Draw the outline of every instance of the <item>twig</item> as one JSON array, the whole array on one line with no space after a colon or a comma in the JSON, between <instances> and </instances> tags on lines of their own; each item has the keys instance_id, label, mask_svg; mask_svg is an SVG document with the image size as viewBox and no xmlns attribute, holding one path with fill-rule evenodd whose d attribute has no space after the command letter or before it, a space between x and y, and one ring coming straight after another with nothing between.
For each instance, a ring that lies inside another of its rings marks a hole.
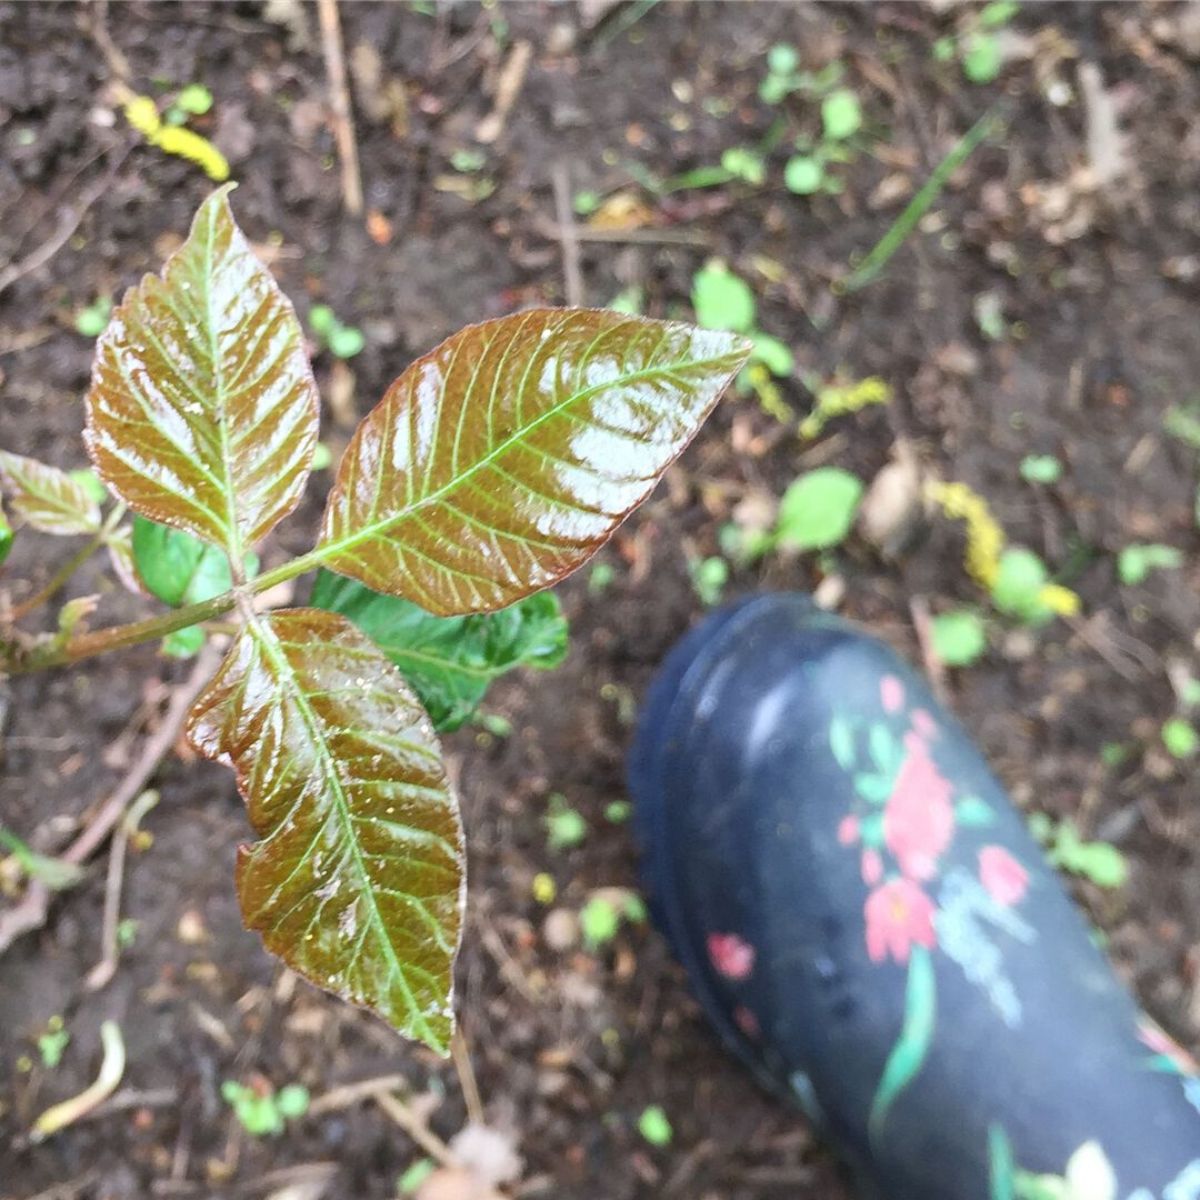
<instances>
[{"instance_id":1,"label":"twig","mask_svg":"<svg viewBox=\"0 0 1200 1200\"><path fill-rule=\"evenodd\" d=\"M158 728L147 739L140 756L85 829L59 858L77 866L86 861L107 838L130 804L141 792L173 745L193 702L217 666L221 651L210 642L201 651L190 677L173 692L169 705ZM41 927L45 923L51 892L42 884L32 881L19 904L0 915L0 955L21 935Z\"/></svg>"},{"instance_id":2,"label":"twig","mask_svg":"<svg viewBox=\"0 0 1200 1200\"><path fill-rule=\"evenodd\" d=\"M572 213L568 171L564 164L556 163L552 172L552 178L560 243L562 250L565 296L569 306L578 307L584 303L577 228Z\"/></svg>"},{"instance_id":3,"label":"twig","mask_svg":"<svg viewBox=\"0 0 1200 1200\"><path fill-rule=\"evenodd\" d=\"M144 816L158 801L158 793L152 790L145 790L134 800L114 834L111 842L101 940L102 958L84 979L87 990L98 990L107 984L115 973L119 956L118 933L121 891L123 886L124 866L129 838L136 834L138 824Z\"/></svg>"},{"instance_id":4,"label":"twig","mask_svg":"<svg viewBox=\"0 0 1200 1200\"><path fill-rule=\"evenodd\" d=\"M84 192L79 204L64 220L58 229L47 242L24 258L0 271L0 294L24 276L44 266L67 242L73 235L88 211L110 188L120 166L129 152L130 146L126 146L103 177Z\"/></svg>"},{"instance_id":5,"label":"twig","mask_svg":"<svg viewBox=\"0 0 1200 1200\"><path fill-rule=\"evenodd\" d=\"M500 71L492 110L480 123L475 132L476 140L484 144L494 143L504 130L508 115L522 88L533 54L533 44L527 40L519 40L513 46Z\"/></svg>"},{"instance_id":6,"label":"twig","mask_svg":"<svg viewBox=\"0 0 1200 1200\"><path fill-rule=\"evenodd\" d=\"M33 595L11 609L8 615L9 621L15 621L35 610L55 595L70 579L82 564L101 547L123 517L126 510L125 505L117 505L103 525L76 554L66 561L43 587Z\"/></svg>"},{"instance_id":7,"label":"twig","mask_svg":"<svg viewBox=\"0 0 1200 1200\"><path fill-rule=\"evenodd\" d=\"M595 229L575 224L574 229L575 240L579 242L683 245L706 246L712 241L704 232L681 229ZM559 223L536 217L532 223L534 232L549 240L562 240L563 230Z\"/></svg>"},{"instance_id":8,"label":"twig","mask_svg":"<svg viewBox=\"0 0 1200 1200\"><path fill-rule=\"evenodd\" d=\"M445 1166L458 1166L458 1162L448 1145L429 1129L427 1125L397 1096L391 1092L382 1092L374 1096L376 1102L391 1119L431 1157Z\"/></svg>"},{"instance_id":9,"label":"twig","mask_svg":"<svg viewBox=\"0 0 1200 1200\"><path fill-rule=\"evenodd\" d=\"M409 1082L406 1076L399 1074L391 1074L336 1087L318 1097L309 1105L308 1114L312 1116L318 1116L328 1112L340 1111L366 1099L376 1099L381 1093L390 1093L407 1087Z\"/></svg>"},{"instance_id":10,"label":"twig","mask_svg":"<svg viewBox=\"0 0 1200 1200\"><path fill-rule=\"evenodd\" d=\"M357 145L347 81L337 0L317 0L324 57L329 86L335 138L341 167L343 201L347 211L356 217L363 212L363 197Z\"/></svg>"},{"instance_id":11,"label":"twig","mask_svg":"<svg viewBox=\"0 0 1200 1200\"><path fill-rule=\"evenodd\" d=\"M107 26L108 0L94 0L92 8L91 34L105 59L113 75L120 81L128 81L131 76L130 66L126 57L113 40Z\"/></svg>"},{"instance_id":12,"label":"twig","mask_svg":"<svg viewBox=\"0 0 1200 1200\"><path fill-rule=\"evenodd\" d=\"M451 1052L454 1065L459 1078L469 1119L474 1124L481 1125L485 1124L485 1115L476 1077L471 1060L469 1048L460 1026L454 1030L451 1040Z\"/></svg>"}]
</instances>

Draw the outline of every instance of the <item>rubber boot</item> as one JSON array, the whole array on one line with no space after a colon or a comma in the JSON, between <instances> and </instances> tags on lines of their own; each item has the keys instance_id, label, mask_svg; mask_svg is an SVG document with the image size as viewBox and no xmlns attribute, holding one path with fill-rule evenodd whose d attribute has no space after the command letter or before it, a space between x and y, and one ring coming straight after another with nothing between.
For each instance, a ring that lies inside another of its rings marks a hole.
<instances>
[{"instance_id":1,"label":"rubber boot","mask_svg":"<svg viewBox=\"0 0 1200 1200\"><path fill-rule=\"evenodd\" d=\"M937 703L924 681L883 643L795 595L766 595L717 612L675 647L646 698L628 768L650 905L720 1037L770 1089L798 1104L841 1154L862 1197L898 1200L1195 1200L1200 1197L1200 1086L1193 1063L1138 1008L1114 975L1089 928L964 729Z\"/></svg>"}]
</instances>

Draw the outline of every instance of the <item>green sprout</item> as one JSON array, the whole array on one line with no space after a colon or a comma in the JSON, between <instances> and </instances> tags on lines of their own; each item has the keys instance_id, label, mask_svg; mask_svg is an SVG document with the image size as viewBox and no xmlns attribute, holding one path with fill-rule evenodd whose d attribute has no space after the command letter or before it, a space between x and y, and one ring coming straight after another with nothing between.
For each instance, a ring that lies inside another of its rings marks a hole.
<instances>
[{"instance_id":1,"label":"green sprout","mask_svg":"<svg viewBox=\"0 0 1200 1200\"><path fill-rule=\"evenodd\" d=\"M1168 719L1162 726L1161 733L1163 744L1171 755L1177 759L1192 758L1200 746L1200 737L1192 725L1181 717Z\"/></svg>"},{"instance_id":2,"label":"green sprout","mask_svg":"<svg viewBox=\"0 0 1200 1200\"><path fill-rule=\"evenodd\" d=\"M657 1105L651 1105L644 1110L638 1120L638 1130L643 1139L652 1146L663 1147L669 1145L673 1138L673 1128L663 1108Z\"/></svg>"},{"instance_id":3,"label":"green sprout","mask_svg":"<svg viewBox=\"0 0 1200 1200\"><path fill-rule=\"evenodd\" d=\"M1033 813L1029 819L1030 831L1046 850L1048 860L1053 866L1087 879L1100 887L1113 889L1121 887L1128 878L1128 866L1126 860L1117 848L1106 842L1085 842L1079 836L1078 830L1070 820L1055 821L1044 813Z\"/></svg>"},{"instance_id":4,"label":"green sprout","mask_svg":"<svg viewBox=\"0 0 1200 1200\"><path fill-rule=\"evenodd\" d=\"M730 573L729 564L721 556L712 556L702 559L692 559L688 564L694 590L701 603L707 607L712 607L720 603Z\"/></svg>"},{"instance_id":5,"label":"green sprout","mask_svg":"<svg viewBox=\"0 0 1200 1200\"><path fill-rule=\"evenodd\" d=\"M76 331L84 337L95 338L106 330L112 311L112 302L108 296L100 296L90 304L77 312L74 323Z\"/></svg>"},{"instance_id":6,"label":"green sprout","mask_svg":"<svg viewBox=\"0 0 1200 1200\"><path fill-rule=\"evenodd\" d=\"M1020 474L1026 482L1038 484L1055 484L1062 476L1062 465L1059 459L1052 455L1027 455L1020 464Z\"/></svg>"},{"instance_id":7,"label":"green sprout","mask_svg":"<svg viewBox=\"0 0 1200 1200\"><path fill-rule=\"evenodd\" d=\"M553 851L569 849L581 844L586 838L588 831L587 822L578 811L570 807L565 796L559 793L553 793L549 798L549 809L542 821L547 830L547 846Z\"/></svg>"},{"instance_id":8,"label":"green sprout","mask_svg":"<svg viewBox=\"0 0 1200 1200\"><path fill-rule=\"evenodd\" d=\"M232 1080L225 1080L221 1089L222 1096L232 1108L236 1117L247 1133L256 1137L280 1134L283 1130L287 1120L302 1117L308 1110L310 1099L309 1091L301 1085L287 1085L277 1091L260 1091Z\"/></svg>"},{"instance_id":9,"label":"green sprout","mask_svg":"<svg viewBox=\"0 0 1200 1200\"><path fill-rule=\"evenodd\" d=\"M613 941L623 921L639 924L646 920L646 911L644 903L636 893L622 888L602 888L593 893L579 913L580 927L585 945L593 951Z\"/></svg>"},{"instance_id":10,"label":"green sprout","mask_svg":"<svg viewBox=\"0 0 1200 1200\"><path fill-rule=\"evenodd\" d=\"M335 357L346 360L355 356L365 347L365 337L359 329L343 324L328 305L317 304L312 306L309 313L309 324L318 341L324 344Z\"/></svg>"},{"instance_id":11,"label":"green sprout","mask_svg":"<svg viewBox=\"0 0 1200 1200\"><path fill-rule=\"evenodd\" d=\"M802 551L833 548L844 540L853 525L863 494L863 484L856 476L840 468L824 467L803 474L788 487L781 500L773 540L775 546Z\"/></svg>"},{"instance_id":12,"label":"green sprout","mask_svg":"<svg viewBox=\"0 0 1200 1200\"><path fill-rule=\"evenodd\" d=\"M987 646L986 628L983 618L975 611L968 609L956 609L934 616L929 624L933 647L938 659L947 666L956 667L970 666L985 653Z\"/></svg>"},{"instance_id":13,"label":"green sprout","mask_svg":"<svg viewBox=\"0 0 1200 1200\"><path fill-rule=\"evenodd\" d=\"M1118 575L1122 583L1128 585L1136 585L1142 583L1148 576L1152 570L1179 568L1183 563L1183 555L1177 548L1161 544L1131 544L1120 551L1117 565Z\"/></svg>"},{"instance_id":14,"label":"green sprout","mask_svg":"<svg viewBox=\"0 0 1200 1200\"><path fill-rule=\"evenodd\" d=\"M43 1064L48 1069L54 1069L60 1064L65 1050L71 1039L70 1033L65 1029L62 1017L55 1014L48 1021L45 1029L37 1038L37 1048Z\"/></svg>"}]
</instances>

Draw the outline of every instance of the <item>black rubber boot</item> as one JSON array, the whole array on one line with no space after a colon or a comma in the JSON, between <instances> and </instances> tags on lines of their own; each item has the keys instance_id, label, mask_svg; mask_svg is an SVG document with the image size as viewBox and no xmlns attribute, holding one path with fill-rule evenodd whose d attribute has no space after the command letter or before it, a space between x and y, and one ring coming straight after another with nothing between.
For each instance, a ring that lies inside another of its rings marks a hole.
<instances>
[{"instance_id":1,"label":"black rubber boot","mask_svg":"<svg viewBox=\"0 0 1200 1200\"><path fill-rule=\"evenodd\" d=\"M940 707L921 678L882 643L794 595L767 595L716 613L675 647L646 699L629 765L651 905L717 1031L768 1087L798 1103L849 1163L862 1196L904 1200L1193 1200L1200 1198L1200 1084L1188 1059L1139 1010L1119 982L1022 819L961 726Z\"/></svg>"}]
</instances>

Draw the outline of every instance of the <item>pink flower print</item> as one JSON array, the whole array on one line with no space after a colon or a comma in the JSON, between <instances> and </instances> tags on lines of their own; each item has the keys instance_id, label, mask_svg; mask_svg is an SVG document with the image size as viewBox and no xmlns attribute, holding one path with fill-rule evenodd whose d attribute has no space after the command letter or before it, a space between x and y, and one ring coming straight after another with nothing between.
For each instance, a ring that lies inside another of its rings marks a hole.
<instances>
[{"instance_id":1,"label":"pink flower print","mask_svg":"<svg viewBox=\"0 0 1200 1200\"><path fill-rule=\"evenodd\" d=\"M954 818L950 783L941 776L922 742L909 742L907 755L900 768L892 794L886 803L883 819L884 839L887 847L897 861L903 874L916 880L929 880L936 872L937 859L949 844L953 836Z\"/></svg>"},{"instance_id":2,"label":"pink flower print","mask_svg":"<svg viewBox=\"0 0 1200 1200\"><path fill-rule=\"evenodd\" d=\"M715 970L724 977L731 980L740 981L747 979L752 973L755 960L755 949L735 933L713 933L708 936L707 944L710 960Z\"/></svg>"},{"instance_id":3,"label":"pink flower print","mask_svg":"<svg viewBox=\"0 0 1200 1200\"><path fill-rule=\"evenodd\" d=\"M896 714L903 708L905 695L903 686L899 679L892 675L886 675L881 679L880 686L881 700L884 710L889 714Z\"/></svg>"},{"instance_id":4,"label":"pink flower print","mask_svg":"<svg viewBox=\"0 0 1200 1200\"><path fill-rule=\"evenodd\" d=\"M1142 1043L1155 1053L1168 1059L1181 1074L1194 1075L1200 1072L1200 1068L1190 1054L1180 1046L1166 1033L1143 1014L1139 1018L1138 1036Z\"/></svg>"},{"instance_id":5,"label":"pink flower print","mask_svg":"<svg viewBox=\"0 0 1200 1200\"><path fill-rule=\"evenodd\" d=\"M838 842L844 846L852 845L859 840L859 826L858 819L851 814L842 819L838 826L837 833Z\"/></svg>"},{"instance_id":6,"label":"pink flower print","mask_svg":"<svg viewBox=\"0 0 1200 1200\"><path fill-rule=\"evenodd\" d=\"M938 731L937 722L926 709L916 709L911 716L912 728L922 740L931 741Z\"/></svg>"},{"instance_id":7,"label":"pink flower print","mask_svg":"<svg viewBox=\"0 0 1200 1200\"><path fill-rule=\"evenodd\" d=\"M883 860L879 853L874 849L869 848L863 851L861 862L861 870L863 881L869 886L873 886L879 883L883 875Z\"/></svg>"},{"instance_id":8,"label":"pink flower print","mask_svg":"<svg viewBox=\"0 0 1200 1200\"><path fill-rule=\"evenodd\" d=\"M985 889L1001 905L1010 907L1018 903L1025 894L1029 878L1027 870L1002 846L985 846L979 853L980 879Z\"/></svg>"},{"instance_id":9,"label":"pink flower print","mask_svg":"<svg viewBox=\"0 0 1200 1200\"><path fill-rule=\"evenodd\" d=\"M907 964L913 943L932 950L936 940L933 922L934 904L921 888L910 879L895 878L877 888L868 895L864 908L867 950L872 962L881 962L890 955L897 963Z\"/></svg>"}]
</instances>

